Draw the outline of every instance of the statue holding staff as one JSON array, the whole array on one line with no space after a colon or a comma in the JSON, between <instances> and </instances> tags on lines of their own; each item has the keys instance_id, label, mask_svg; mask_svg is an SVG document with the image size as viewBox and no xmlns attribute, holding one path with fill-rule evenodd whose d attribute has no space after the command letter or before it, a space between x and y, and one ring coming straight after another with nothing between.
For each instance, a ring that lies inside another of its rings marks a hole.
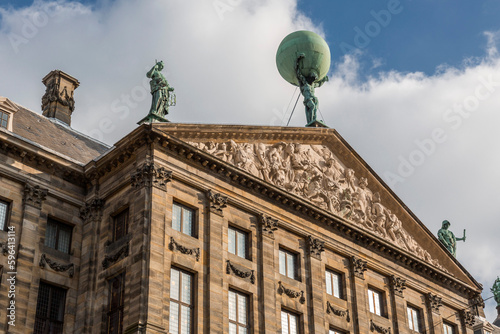
<instances>
[{"instance_id":1,"label":"statue holding staff","mask_svg":"<svg viewBox=\"0 0 500 334\"><path fill-rule=\"evenodd\" d=\"M465 243L466 237L465 232L467 231L464 229L464 234L462 238L456 238L453 232L449 231L448 229L450 225L450 221L444 220L442 224L442 228L438 231L438 238L443 245L447 248L454 257L456 257L456 241L461 241L462 239Z\"/></svg>"},{"instance_id":2,"label":"statue holding staff","mask_svg":"<svg viewBox=\"0 0 500 334\"><path fill-rule=\"evenodd\" d=\"M146 76L151 79L150 84L152 97L152 102L149 114L154 114L163 117L168 113L168 107L171 105L175 105L175 95L169 93L174 91L174 88L169 86L167 80L161 72L164 67L163 61L160 61L155 64L151 70L147 72Z\"/></svg>"}]
</instances>

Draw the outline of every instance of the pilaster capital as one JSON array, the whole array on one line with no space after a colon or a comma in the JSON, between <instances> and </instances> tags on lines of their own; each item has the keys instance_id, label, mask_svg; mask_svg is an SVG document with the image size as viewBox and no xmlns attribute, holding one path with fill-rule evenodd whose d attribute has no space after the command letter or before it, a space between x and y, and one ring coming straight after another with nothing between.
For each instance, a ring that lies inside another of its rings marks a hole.
<instances>
[{"instance_id":1,"label":"pilaster capital","mask_svg":"<svg viewBox=\"0 0 500 334\"><path fill-rule=\"evenodd\" d=\"M207 197L209 200L209 204L210 212L215 213L222 216L223 214L223 208L227 207L227 203L228 197L223 195L220 193L216 193L211 190L207 190Z\"/></svg>"},{"instance_id":2,"label":"pilaster capital","mask_svg":"<svg viewBox=\"0 0 500 334\"><path fill-rule=\"evenodd\" d=\"M42 188L38 185L34 185L27 183L25 185L23 201L25 205L30 205L38 209L41 209L42 204L44 200L45 200L48 193L48 189L44 189Z\"/></svg>"}]
</instances>

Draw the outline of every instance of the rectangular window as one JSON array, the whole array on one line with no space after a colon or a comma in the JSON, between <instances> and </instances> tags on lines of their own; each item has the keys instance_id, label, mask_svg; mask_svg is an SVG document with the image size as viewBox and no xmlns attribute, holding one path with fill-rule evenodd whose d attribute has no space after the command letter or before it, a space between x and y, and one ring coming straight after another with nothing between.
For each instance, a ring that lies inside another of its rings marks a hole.
<instances>
[{"instance_id":1,"label":"rectangular window","mask_svg":"<svg viewBox=\"0 0 500 334\"><path fill-rule=\"evenodd\" d=\"M8 127L8 122L9 116L8 114L1 111L0 112L0 127L7 129Z\"/></svg>"},{"instance_id":2,"label":"rectangular window","mask_svg":"<svg viewBox=\"0 0 500 334\"><path fill-rule=\"evenodd\" d=\"M125 277L125 273L122 273L108 280L109 295L109 299L107 318L107 334L119 334L123 332L123 322L124 300L125 283L124 281Z\"/></svg>"},{"instance_id":3,"label":"rectangular window","mask_svg":"<svg viewBox=\"0 0 500 334\"><path fill-rule=\"evenodd\" d=\"M229 334L246 334L248 331L248 312L249 308L248 304L248 297L244 294L231 290L229 290Z\"/></svg>"},{"instance_id":4,"label":"rectangular window","mask_svg":"<svg viewBox=\"0 0 500 334\"><path fill-rule=\"evenodd\" d=\"M248 235L247 233L232 227L228 227L228 246L229 252L243 258L248 258L247 243Z\"/></svg>"},{"instance_id":5,"label":"rectangular window","mask_svg":"<svg viewBox=\"0 0 500 334\"><path fill-rule=\"evenodd\" d=\"M284 310L281 311L282 334L299 334L299 319L298 315L292 313Z\"/></svg>"},{"instance_id":6,"label":"rectangular window","mask_svg":"<svg viewBox=\"0 0 500 334\"><path fill-rule=\"evenodd\" d=\"M443 323L444 334L455 334L455 327L452 325L447 323Z\"/></svg>"},{"instance_id":7,"label":"rectangular window","mask_svg":"<svg viewBox=\"0 0 500 334\"><path fill-rule=\"evenodd\" d=\"M283 275L293 279L297 279L298 275L297 274L297 255L288 251L281 249L279 251L279 272Z\"/></svg>"},{"instance_id":8,"label":"rectangular window","mask_svg":"<svg viewBox=\"0 0 500 334\"><path fill-rule=\"evenodd\" d=\"M118 240L125 236L128 232L128 226L129 212L128 208L119 213L113 217L113 235L112 240L113 242Z\"/></svg>"},{"instance_id":9,"label":"rectangular window","mask_svg":"<svg viewBox=\"0 0 500 334\"><path fill-rule=\"evenodd\" d=\"M193 289L193 275L191 274L175 268L171 268L170 305L170 311L169 332L172 334L186 334L193 333L192 319L193 301L192 291Z\"/></svg>"},{"instance_id":10,"label":"rectangular window","mask_svg":"<svg viewBox=\"0 0 500 334\"><path fill-rule=\"evenodd\" d=\"M45 238L45 245L48 247L53 248L62 252L69 254L70 250L72 231L73 227L50 218L47 220L47 224Z\"/></svg>"},{"instance_id":11,"label":"rectangular window","mask_svg":"<svg viewBox=\"0 0 500 334\"><path fill-rule=\"evenodd\" d=\"M326 290L327 294L332 295L337 298L341 298L342 284L341 274L336 273L330 270L325 270L326 276Z\"/></svg>"},{"instance_id":12,"label":"rectangular window","mask_svg":"<svg viewBox=\"0 0 500 334\"><path fill-rule=\"evenodd\" d=\"M54 334L63 333L66 290L40 281L36 310L34 334L43 333L52 333Z\"/></svg>"},{"instance_id":13,"label":"rectangular window","mask_svg":"<svg viewBox=\"0 0 500 334\"><path fill-rule=\"evenodd\" d=\"M172 227L173 229L186 234L190 236L194 236L194 210L180 204L173 202L173 208Z\"/></svg>"},{"instance_id":14,"label":"rectangular window","mask_svg":"<svg viewBox=\"0 0 500 334\"><path fill-rule=\"evenodd\" d=\"M408 320L409 328L412 330L420 333L420 311L417 309L413 307L408 306L407 309Z\"/></svg>"},{"instance_id":15,"label":"rectangular window","mask_svg":"<svg viewBox=\"0 0 500 334\"><path fill-rule=\"evenodd\" d=\"M0 200L0 230L4 230L6 229L8 216L9 210L9 203Z\"/></svg>"},{"instance_id":16,"label":"rectangular window","mask_svg":"<svg viewBox=\"0 0 500 334\"><path fill-rule=\"evenodd\" d=\"M368 289L368 294L369 306L370 312L376 314L380 316L382 315L382 297L381 293L371 289Z\"/></svg>"}]
</instances>

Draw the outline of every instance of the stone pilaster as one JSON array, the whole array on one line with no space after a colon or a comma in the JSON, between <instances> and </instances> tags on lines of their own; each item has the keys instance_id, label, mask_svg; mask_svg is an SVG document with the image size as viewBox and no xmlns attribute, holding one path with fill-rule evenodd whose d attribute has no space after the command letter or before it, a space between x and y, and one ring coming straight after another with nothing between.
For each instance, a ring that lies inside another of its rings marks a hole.
<instances>
[{"instance_id":1,"label":"stone pilaster","mask_svg":"<svg viewBox=\"0 0 500 334\"><path fill-rule=\"evenodd\" d=\"M310 298L311 312L308 313L310 317L309 322L310 327L312 327L311 332L314 333L320 333L325 326L325 307L324 309L325 302L323 298L323 293L325 290L324 275L322 272L322 267L321 254L324 250L324 241L308 235L307 240L309 254L308 282L308 290Z\"/></svg>"},{"instance_id":2,"label":"stone pilaster","mask_svg":"<svg viewBox=\"0 0 500 334\"><path fill-rule=\"evenodd\" d=\"M389 284L391 288L391 292L390 296L392 305L393 313L393 323L394 333L399 333L399 324L404 324L407 315L406 306L404 299L404 291L406 288L406 280L400 277L393 275L389 277Z\"/></svg>"},{"instance_id":3,"label":"stone pilaster","mask_svg":"<svg viewBox=\"0 0 500 334\"><path fill-rule=\"evenodd\" d=\"M460 312L460 316L461 322L463 329L463 333L468 334L473 334L474 330L473 331L473 327L475 323L475 315L471 312L467 310L461 310Z\"/></svg>"},{"instance_id":4,"label":"stone pilaster","mask_svg":"<svg viewBox=\"0 0 500 334\"><path fill-rule=\"evenodd\" d=\"M350 260L352 289L353 299L353 305L357 305L353 308L353 312L357 312L353 316L353 321L354 333L361 334L369 333L370 327L369 308L368 310L366 283L364 279L364 273L367 269L367 262L359 258L353 256Z\"/></svg>"},{"instance_id":5,"label":"stone pilaster","mask_svg":"<svg viewBox=\"0 0 500 334\"><path fill-rule=\"evenodd\" d=\"M442 322L440 314L440 308L442 305L442 299L440 296L430 293L429 292L426 296L429 318L429 327L432 334L442 334L443 330L442 324L440 327L440 325Z\"/></svg>"}]
</instances>

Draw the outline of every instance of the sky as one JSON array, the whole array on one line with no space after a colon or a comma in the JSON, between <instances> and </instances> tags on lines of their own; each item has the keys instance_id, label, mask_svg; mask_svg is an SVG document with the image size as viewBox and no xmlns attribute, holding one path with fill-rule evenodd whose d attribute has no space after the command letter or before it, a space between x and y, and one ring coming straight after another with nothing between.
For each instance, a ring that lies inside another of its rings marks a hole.
<instances>
[{"instance_id":1,"label":"sky","mask_svg":"<svg viewBox=\"0 0 500 334\"><path fill-rule=\"evenodd\" d=\"M276 48L286 35L297 30L311 30L324 37L331 49L332 61L328 82L316 91L320 104L320 118L329 126L336 129L430 230L436 234L445 218L451 222L450 230L460 237L467 228L467 241L458 243L457 258L484 287L483 298L491 297L490 287L500 272L498 237L500 233L500 133L498 129L500 122L500 0L190 0L16 1L0 0L0 94L38 113L45 88L40 80L53 69L63 70L81 81L75 93L76 107L72 120L73 128L111 145L137 127L136 123L147 114L151 101L146 73L157 59L165 62L164 73L177 94L177 106L171 107L168 119L173 122L281 126L287 123L298 92L280 77L275 64ZM304 126L306 117L300 101L290 120L289 126ZM490 298L485 311L490 322L496 318L495 302Z\"/></svg>"}]
</instances>

